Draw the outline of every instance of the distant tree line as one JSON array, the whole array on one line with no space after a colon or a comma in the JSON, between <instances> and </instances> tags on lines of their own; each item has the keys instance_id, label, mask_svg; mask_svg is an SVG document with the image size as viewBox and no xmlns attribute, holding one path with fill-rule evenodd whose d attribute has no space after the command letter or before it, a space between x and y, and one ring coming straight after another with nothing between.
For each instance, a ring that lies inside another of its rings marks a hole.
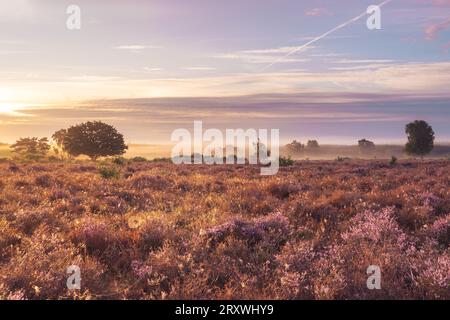
<instances>
[{"instance_id":1,"label":"distant tree line","mask_svg":"<svg viewBox=\"0 0 450 320\"><path fill-rule=\"evenodd\" d=\"M413 156L419 156L422 158L433 150L435 137L432 127L426 122L422 120L417 120L406 125L405 132L407 136L407 142L404 149L407 154ZM297 155L311 151L317 150L320 146L316 140L309 140L305 145L295 139L292 142L286 145L287 152L291 155ZM376 147L375 143L365 138L358 141L358 147L361 154L367 155L374 154Z\"/></svg>"}]
</instances>

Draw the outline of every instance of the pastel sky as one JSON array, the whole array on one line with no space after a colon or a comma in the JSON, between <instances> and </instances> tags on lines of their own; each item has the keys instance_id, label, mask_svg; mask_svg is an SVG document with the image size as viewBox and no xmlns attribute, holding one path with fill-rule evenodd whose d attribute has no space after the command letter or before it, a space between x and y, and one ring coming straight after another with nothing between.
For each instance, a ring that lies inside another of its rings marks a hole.
<instances>
[{"instance_id":1,"label":"pastel sky","mask_svg":"<svg viewBox=\"0 0 450 320\"><path fill-rule=\"evenodd\" d=\"M439 141L450 141L450 0L392 0L381 8L382 30L369 30L366 26L367 15L318 39L322 35L366 11L367 7L383 0L225 0L221 1L201 0L70 0L2 0L0 6L0 141L11 142L21 136L50 136L55 130L87 120L101 120L113 124L123 132L128 142L159 143L169 141L171 132L178 128L191 128L193 120L203 120L205 127L230 128L279 128L283 140L315 138L324 143L353 143L364 136L379 143L404 141L404 125L411 120L424 119L431 123ZM81 30L68 30L66 9L73 3L81 8ZM300 50L295 51L314 39L318 40Z\"/></svg>"}]
</instances>

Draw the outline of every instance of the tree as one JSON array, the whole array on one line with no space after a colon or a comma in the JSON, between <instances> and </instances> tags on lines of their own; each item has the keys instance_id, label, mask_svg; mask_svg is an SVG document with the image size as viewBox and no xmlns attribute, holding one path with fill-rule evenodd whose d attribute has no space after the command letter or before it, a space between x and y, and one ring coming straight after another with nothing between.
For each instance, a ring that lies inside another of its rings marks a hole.
<instances>
[{"instance_id":1,"label":"tree","mask_svg":"<svg viewBox=\"0 0 450 320\"><path fill-rule=\"evenodd\" d=\"M319 144L318 144L317 140L308 140L307 144L307 148L311 149L318 148L319 148Z\"/></svg>"},{"instance_id":2,"label":"tree","mask_svg":"<svg viewBox=\"0 0 450 320\"><path fill-rule=\"evenodd\" d=\"M67 130L65 129L61 129L57 131L52 135L52 138L56 144L58 148L54 148L55 153L59 154L59 151L65 152L66 151L64 145L64 140L67 135Z\"/></svg>"},{"instance_id":3,"label":"tree","mask_svg":"<svg viewBox=\"0 0 450 320\"><path fill-rule=\"evenodd\" d=\"M45 156L49 150L50 146L46 137L41 138L35 137L31 137L33 138L27 137L29 138L21 138L14 144L9 147L14 150L12 152L16 153L22 157L29 159L39 159Z\"/></svg>"},{"instance_id":4,"label":"tree","mask_svg":"<svg viewBox=\"0 0 450 320\"><path fill-rule=\"evenodd\" d=\"M358 141L358 146L360 150L361 153L366 154L371 152L375 149L375 145L373 142L366 139L363 139Z\"/></svg>"},{"instance_id":5,"label":"tree","mask_svg":"<svg viewBox=\"0 0 450 320\"><path fill-rule=\"evenodd\" d=\"M289 153L296 154L300 153L304 148L304 145L299 142L296 141L296 140L292 140L294 141L286 145L286 147Z\"/></svg>"},{"instance_id":6,"label":"tree","mask_svg":"<svg viewBox=\"0 0 450 320\"><path fill-rule=\"evenodd\" d=\"M406 135L407 133L408 141L405 146L405 150L408 154L421 156L422 160L425 154L427 154L431 152L434 147L434 138L435 140L434 132L431 126L426 122L422 120L417 120L413 122L406 125L405 131Z\"/></svg>"},{"instance_id":7,"label":"tree","mask_svg":"<svg viewBox=\"0 0 450 320\"><path fill-rule=\"evenodd\" d=\"M268 159L269 156L270 158L270 151L265 144L261 142L259 138L258 138L256 143L253 143L255 150L256 148L254 157L255 156L258 164L263 163L267 163Z\"/></svg>"},{"instance_id":8,"label":"tree","mask_svg":"<svg viewBox=\"0 0 450 320\"><path fill-rule=\"evenodd\" d=\"M73 126L67 129L63 139L63 149L69 154L73 156L86 155L95 161L99 157L104 156L123 155L128 148L125 144L123 135L116 130L113 126L104 123L100 121L96 121L92 122L88 122Z\"/></svg>"}]
</instances>

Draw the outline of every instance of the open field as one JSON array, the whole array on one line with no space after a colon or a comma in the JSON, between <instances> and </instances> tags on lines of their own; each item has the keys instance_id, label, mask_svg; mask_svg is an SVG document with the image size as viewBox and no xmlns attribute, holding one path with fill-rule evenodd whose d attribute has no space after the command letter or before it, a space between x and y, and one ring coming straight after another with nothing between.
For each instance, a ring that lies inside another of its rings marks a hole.
<instances>
[{"instance_id":1,"label":"open field","mask_svg":"<svg viewBox=\"0 0 450 320\"><path fill-rule=\"evenodd\" d=\"M212 299L244 299L263 298L286 299L407 299L411 298L450 299L450 161L400 162L392 166L383 161L302 161L281 169L277 176L261 177L256 166L176 166L170 163L128 162L114 167L115 177L106 180L99 175L99 167L113 165L88 162L15 164L6 162L0 163L0 299L48 299L69 298L92 299ZM369 290L366 285L368 265L378 265L381 269L381 290ZM67 290L67 266L78 265L81 271L81 290Z\"/></svg>"}]
</instances>

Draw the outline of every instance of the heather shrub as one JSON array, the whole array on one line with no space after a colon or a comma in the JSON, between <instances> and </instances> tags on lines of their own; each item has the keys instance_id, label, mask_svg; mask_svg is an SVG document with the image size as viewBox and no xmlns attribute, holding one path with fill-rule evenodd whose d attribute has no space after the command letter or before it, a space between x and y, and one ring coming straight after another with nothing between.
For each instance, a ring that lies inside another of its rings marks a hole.
<instances>
[{"instance_id":1,"label":"heather shrub","mask_svg":"<svg viewBox=\"0 0 450 320\"><path fill-rule=\"evenodd\" d=\"M52 224L51 215L48 210L38 210L34 211L22 210L18 210L14 215L14 220L13 224L16 228L22 232L27 235L31 235L35 229L39 227L41 224L46 223Z\"/></svg>"},{"instance_id":2,"label":"heather shrub","mask_svg":"<svg viewBox=\"0 0 450 320\"><path fill-rule=\"evenodd\" d=\"M422 298L431 299L450 299L450 250L448 249L441 254L438 253L428 248L428 251L423 250L419 252L414 265L413 269L418 273L414 280L416 281L417 287L415 290L419 291Z\"/></svg>"},{"instance_id":3,"label":"heather shrub","mask_svg":"<svg viewBox=\"0 0 450 320\"><path fill-rule=\"evenodd\" d=\"M189 297L190 291L184 292L182 284L184 278L188 276L191 270L190 266L192 262L191 258L182 254L173 246L167 244L159 250L151 252L145 262L137 260L132 261L131 266L135 276L138 281L135 289L140 297L144 296L147 299L162 299L168 296L177 296Z\"/></svg>"},{"instance_id":4,"label":"heather shrub","mask_svg":"<svg viewBox=\"0 0 450 320\"><path fill-rule=\"evenodd\" d=\"M289 234L289 223L286 217L280 214L274 214L268 216L259 218L252 221L248 221L237 218L227 223L208 229L203 235L210 248L214 248L220 243L224 242L227 238L232 237L244 241L249 247L261 244L269 248L269 247L277 250L285 243Z\"/></svg>"},{"instance_id":5,"label":"heather shrub","mask_svg":"<svg viewBox=\"0 0 450 320\"><path fill-rule=\"evenodd\" d=\"M133 188L138 189L145 189L147 188L157 190L163 190L167 189L170 185L170 181L169 181L164 178L160 176L155 176L147 175L143 174L145 175L140 175L135 177L131 180L131 184Z\"/></svg>"},{"instance_id":6,"label":"heather shrub","mask_svg":"<svg viewBox=\"0 0 450 320\"><path fill-rule=\"evenodd\" d=\"M438 245L439 245L443 248L448 248L450 245L450 213L449 215L439 218L433 222L433 224L424 230L422 235L425 240L430 239L436 241Z\"/></svg>"},{"instance_id":7,"label":"heather shrub","mask_svg":"<svg viewBox=\"0 0 450 320\"><path fill-rule=\"evenodd\" d=\"M228 210L234 213L238 214L238 213L246 215L264 215L272 212L276 204L275 198L267 197L264 192L255 186L250 185L248 186L243 186L237 189L231 189L227 191Z\"/></svg>"},{"instance_id":8,"label":"heather shrub","mask_svg":"<svg viewBox=\"0 0 450 320\"><path fill-rule=\"evenodd\" d=\"M276 276L279 281L279 284L271 289L275 291L277 299L310 299L314 298L311 273L312 273L313 262L317 255L314 251L310 242L306 241L300 242L288 242L276 257L277 266L276 271Z\"/></svg>"},{"instance_id":9,"label":"heather shrub","mask_svg":"<svg viewBox=\"0 0 450 320\"><path fill-rule=\"evenodd\" d=\"M3 230L0 234L0 261L1 263L3 259L5 259L9 258L12 254L11 249L16 245L20 244L21 240L20 236L16 234L18 233L13 229L8 222L2 219L0 221L0 230Z\"/></svg>"},{"instance_id":10,"label":"heather shrub","mask_svg":"<svg viewBox=\"0 0 450 320\"><path fill-rule=\"evenodd\" d=\"M8 264L0 266L0 272L2 276L0 280L0 296L11 298L32 299L57 299L73 297L75 295L80 297L89 298L92 293L98 292L105 287L105 282L102 278L103 270L102 266L94 260L88 258L84 260L79 253L78 249L63 239L60 235L53 233L44 227L39 229L30 240L28 240L21 246L19 254L13 256ZM66 285L67 275L67 268L72 265L78 265L82 271L82 287L81 291L75 293L68 290Z\"/></svg>"},{"instance_id":11,"label":"heather shrub","mask_svg":"<svg viewBox=\"0 0 450 320\"><path fill-rule=\"evenodd\" d=\"M49 198L51 201L55 201L63 199L67 199L70 197L69 193L62 189L53 189L50 194Z\"/></svg>"},{"instance_id":12,"label":"heather shrub","mask_svg":"<svg viewBox=\"0 0 450 320\"><path fill-rule=\"evenodd\" d=\"M78 227L74 230L71 236L72 240L75 244L81 244L85 246L87 250L90 254L100 254L104 252L107 248L110 243L114 240L114 235L112 231L106 222L96 220L92 219L87 219L82 221Z\"/></svg>"},{"instance_id":13,"label":"heather shrub","mask_svg":"<svg viewBox=\"0 0 450 320\"><path fill-rule=\"evenodd\" d=\"M298 190L295 186L289 183L277 183L275 182L268 185L267 190L274 196L280 199L281 200L288 198L291 194L295 194Z\"/></svg>"},{"instance_id":14,"label":"heather shrub","mask_svg":"<svg viewBox=\"0 0 450 320\"><path fill-rule=\"evenodd\" d=\"M144 224L139 231L140 242L143 250L154 250L162 247L165 241L172 238L172 233L168 226L164 224L160 221L153 219L148 219Z\"/></svg>"},{"instance_id":15,"label":"heather shrub","mask_svg":"<svg viewBox=\"0 0 450 320\"><path fill-rule=\"evenodd\" d=\"M73 171L86 172L92 172L98 169L95 166L91 165L79 165L79 166L72 168L75 170Z\"/></svg>"},{"instance_id":16,"label":"heather shrub","mask_svg":"<svg viewBox=\"0 0 450 320\"><path fill-rule=\"evenodd\" d=\"M35 178L35 182L37 186L47 188L51 186L52 177L48 174L43 174L45 175L40 175Z\"/></svg>"},{"instance_id":17,"label":"heather shrub","mask_svg":"<svg viewBox=\"0 0 450 320\"><path fill-rule=\"evenodd\" d=\"M314 283L316 298L333 299L337 298L341 299L350 297L362 299L375 298L395 298L413 290L413 284L409 276L411 262L407 252L413 247L405 233L401 230L395 220L395 213L393 208L386 208L380 211L374 212L368 211L360 213L350 220L348 229L341 234L342 241L332 246L322 254L315 265L317 273ZM366 269L370 265L378 265L382 271L383 280L381 290L367 290L365 283L367 279ZM329 270L332 270L332 279Z\"/></svg>"},{"instance_id":18,"label":"heather shrub","mask_svg":"<svg viewBox=\"0 0 450 320\"><path fill-rule=\"evenodd\" d=\"M20 167L17 165L13 163L9 165L9 171L13 172L14 173L18 172L20 171Z\"/></svg>"},{"instance_id":19,"label":"heather shrub","mask_svg":"<svg viewBox=\"0 0 450 320\"><path fill-rule=\"evenodd\" d=\"M16 180L14 184L14 186L18 189L24 189L30 186L30 183L28 181L20 179L21 180Z\"/></svg>"},{"instance_id":20,"label":"heather shrub","mask_svg":"<svg viewBox=\"0 0 450 320\"><path fill-rule=\"evenodd\" d=\"M100 176L104 179L116 179L120 178L120 169L119 171L116 167L110 166L111 167L104 166L100 168L99 171Z\"/></svg>"}]
</instances>

